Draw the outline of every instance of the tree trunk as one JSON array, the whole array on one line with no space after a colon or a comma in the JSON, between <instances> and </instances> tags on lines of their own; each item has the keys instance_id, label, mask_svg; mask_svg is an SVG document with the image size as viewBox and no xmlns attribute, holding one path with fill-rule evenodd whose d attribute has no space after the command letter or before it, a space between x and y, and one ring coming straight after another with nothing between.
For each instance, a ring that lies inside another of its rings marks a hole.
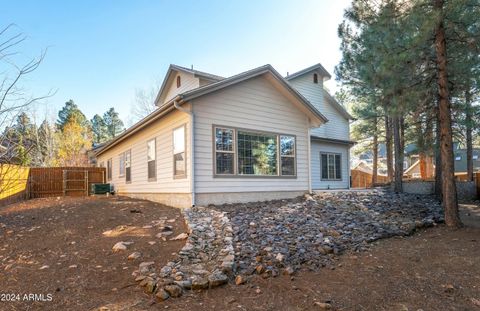
<instances>
[{"instance_id":1,"label":"tree trunk","mask_svg":"<svg viewBox=\"0 0 480 311\"><path fill-rule=\"evenodd\" d=\"M374 122L374 127L373 146L373 159L372 178L372 188L376 183L377 185L378 167L378 134L377 129L378 131L377 124L377 117L375 117Z\"/></svg>"},{"instance_id":2,"label":"tree trunk","mask_svg":"<svg viewBox=\"0 0 480 311\"><path fill-rule=\"evenodd\" d=\"M466 155L467 165L467 181L473 181L473 160L472 125L472 116L471 97L470 90L468 87L465 93L466 107L466 143L467 151Z\"/></svg>"},{"instance_id":3,"label":"tree trunk","mask_svg":"<svg viewBox=\"0 0 480 311\"><path fill-rule=\"evenodd\" d=\"M438 103L436 109L436 113L437 115L436 118L436 134L435 157L435 194L441 201L442 197L442 162L440 148L440 121L438 115L439 115L438 110Z\"/></svg>"},{"instance_id":4,"label":"tree trunk","mask_svg":"<svg viewBox=\"0 0 480 311\"><path fill-rule=\"evenodd\" d=\"M388 180L390 183L393 179L393 160L392 139L392 120L387 114L385 117L385 126L386 140L385 138L386 152L387 172Z\"/></svg>"},{"instance_id":5,"label":"tree trunk","mask_svg":"<svg viewBox=\"0 0 480 311\"><path fill-rule=\"evenodd\" d=\"M394 182L394 192L403 192L403 186L402 181L403 175L403 171L404 151L402 147L401 126L401 118L396 115L393 119L393 125L394 147L395 150L394 155L395 159Z\"/></svg>"},{"instance_id":6,"label":"tree trunk","mask_svg":"<svg viewBox=\"0 0 480 311\"><path fill-rule=\"evenodd\" d=\"M435 45L437 69L437 78L439 97L440 142L440 148L442 163L442 185L443 203L446 225L450 227L461 227L462 223L459 217L457 195L454 173L453 150L453 146L451 118L451 105L449 96L447 66L446 45L443 10L444 0L434 0L434 8L437 14L438 18L435 29Z\"/></svg>"}]
</instances>

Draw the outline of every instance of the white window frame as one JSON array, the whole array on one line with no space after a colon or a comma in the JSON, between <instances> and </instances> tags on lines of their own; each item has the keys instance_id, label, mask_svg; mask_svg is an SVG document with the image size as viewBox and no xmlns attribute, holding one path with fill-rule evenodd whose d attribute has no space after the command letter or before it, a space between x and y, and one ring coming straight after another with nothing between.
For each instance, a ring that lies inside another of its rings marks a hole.
<instances>
[{"instance_id":1,"label":"white window frame","mask_svg":"<svg viewBox=\"0 0 480 311\"><path fill-rule=\"evenodd\" d=\"M186 124L184 124L172 130L172 140L173 138L172 144L173 158L172 156L173 162L173 176L175 179L186 178L187 174L187 157L186 128ZM184 153L184 168L183 173L177 173L176 168L176 163L175 156L182 153ZM176 150L175 141L175 135L176 131L180 130L181 128L183 131L183 151L182 149L178 150Z\"/></svg>"},{"instance_id":2,"label":"white window frame","mask_svg":"<svg viewBox=\"0 0 480 311\"><path fill-rule=\"evenodd\" d=\"M128 150L124 152L125 156L125 179L126 183L131 183L132 181L132 160L131 149ZM130 180L127 180L128 175L127 172L127 168L130 169L130 173L129 171L130 176Z\"/></svg>"},{"instance_id":3,"label":"white window frame","mask_svg":"<svg viewBox=\"0 0 480 311\"><path fill-rule=\"evenodd\" d=\"M111 181L112 179L112 173L113 169L112 165L113 163L112 158L109 158L107 161L107 173L106 171L107 177L107 181Z\"/></svg>"},{"instance_id":4,"label":"white window frame","mask_svg":"<svg viewBox=\"0 0 480 311\"><path fill-rule=\"evenodd\" d=\"M125 175L125 152L121 152L123 153L119 154L119 177L124 177Z\"/></svg>"},{"instance_id":5,"label":"white window frame","mask_svg":"<svg viewBox=\"0 0 480 311\"><path fill-rule=\"evenodd\" d=\"M147 141L147 175L148 181L155 181L157 176L157 164L156 160L157 156L156 147L156 138L154 138ZM150 170L149 171L149 166L150 162L154 162L154 176L149 176ZM150 143L152 143L153 141L153 160L149 159Z\"/></svg>"}]
</instances>

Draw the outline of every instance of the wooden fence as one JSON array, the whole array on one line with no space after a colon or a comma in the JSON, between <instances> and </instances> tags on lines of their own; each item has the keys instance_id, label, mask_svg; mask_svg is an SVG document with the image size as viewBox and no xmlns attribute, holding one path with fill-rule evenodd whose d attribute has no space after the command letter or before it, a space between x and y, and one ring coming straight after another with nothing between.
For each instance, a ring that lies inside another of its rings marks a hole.
<instances>
[{"instance_id":1,"label":"wooden fence","mask_svg":"<svg viewBox=\"0 0 480 311\"><path fill-rule=\"evenodd\" d=\"M368 188L372 187L372 174L359 170L355 169L351 170L351 187L354 188ZM387 176L381 175L377 175L377 185L382 184L384 184L388 182Z\"/></svg>"},{"instance_id":2,"label":"wooden fence","mask_svg":"<svg viewBox=\"0 0 480 311\"><path fill-rule=\"evenodd\" d=\"M9 179L2 175L0 185L8 182L13 186L0 188L0 206L27 199L60 196L86 196L90 194L90 186L94 183L105 183L105 168L89 167L49 167L47 168L27 168L27 174L23 174L25 168L15 170L15 176L10 173Z\"/></svg>"},{"instance_id":3,"label":"wooden fence","mask_svg":"<svg viewBox=\"0 0 480 311\"><path fill-rule=\"evenodd\" d=\"M85 196L90 194L90 185L93 183L105 183L105 168L93 167L54 167L52 168L31 168L28 183L28 192L30 198L35 198L59 196Z\"/></svg>"}]
</instances>

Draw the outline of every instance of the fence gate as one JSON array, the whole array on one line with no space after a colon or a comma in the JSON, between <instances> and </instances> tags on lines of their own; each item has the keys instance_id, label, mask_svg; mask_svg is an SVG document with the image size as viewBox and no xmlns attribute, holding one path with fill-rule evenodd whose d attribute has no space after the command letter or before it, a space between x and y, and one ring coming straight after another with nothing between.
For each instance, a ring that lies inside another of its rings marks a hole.
<instances>
[{"instance_id":1,"label":"fence gate","mask_svg":"<svg viewBox=\"0 0 480 311\"><path fill-rule=\"evenodd\" d=\"M88 170L63 170L63 196L70 195L84 195L88 196Z\"/></svg>"}]
</instances>

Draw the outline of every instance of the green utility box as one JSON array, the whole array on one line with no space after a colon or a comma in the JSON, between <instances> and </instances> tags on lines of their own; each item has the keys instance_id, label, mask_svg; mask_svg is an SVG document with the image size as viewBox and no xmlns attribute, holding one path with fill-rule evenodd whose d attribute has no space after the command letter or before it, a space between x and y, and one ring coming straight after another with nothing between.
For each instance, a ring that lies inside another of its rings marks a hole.
<instances>
[{"instance_id":1,"label":"green utility box","mask_svg":"<svg viewBox=\"0 0 480 311\"><path fill-rule=\"evenodd\" d=\"M100 194L113 193L113 188L111 184L107 183L104 184L100 183L93 183L95 184L91 184L90 193L93 194Z\"/></svg>"}]
</instances>

